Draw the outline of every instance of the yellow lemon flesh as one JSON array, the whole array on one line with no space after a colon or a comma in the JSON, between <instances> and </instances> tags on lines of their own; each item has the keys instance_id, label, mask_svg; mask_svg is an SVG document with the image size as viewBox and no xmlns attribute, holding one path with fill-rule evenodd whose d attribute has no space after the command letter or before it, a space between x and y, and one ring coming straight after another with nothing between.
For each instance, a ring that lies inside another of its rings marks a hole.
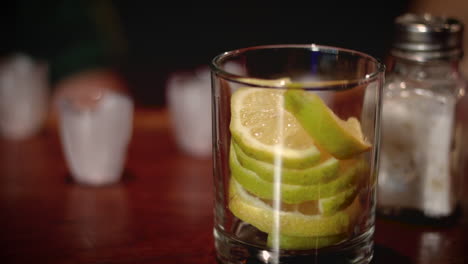
<instances>
[{"instance_id":1,"label":"yellow lemon flesh","mask_svg":"<svg viewBox=\"0 0 468 264\"><path fill-rule=\"evenodd\" d=\"M284 90L261 88L240 88L231 96L231 118L230 129L232 136L240 147L250 156L256 159L272 163L276 159L281 159L283 167L298 168L304 168L316 164L320 159L320 152L315 146L312 139L299 123L297 119L290 113L284 109Z\"/></svg>"}]
</instances>

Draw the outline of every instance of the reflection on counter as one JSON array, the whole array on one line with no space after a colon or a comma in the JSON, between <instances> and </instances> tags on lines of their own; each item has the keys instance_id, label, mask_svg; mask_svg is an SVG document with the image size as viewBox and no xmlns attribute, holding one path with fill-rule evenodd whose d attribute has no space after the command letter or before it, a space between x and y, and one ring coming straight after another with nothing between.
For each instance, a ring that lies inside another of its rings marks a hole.
<instances>
[{"instance_id":1,"label":"reflection on counter","mask_svg":"<svg viewBox=\"0 0 468 264\"><path fill-rule=\"evenodd\" d=\"M131 239L132 234L127 230L131 220L131 214L127 195L127 191L124 186L120 185L107 186L100 188L98 193L95 188L89 188L78 185L73 185L68 193L67 200L67 218L74 227L75 235L81 243L78 247L87 248L95 248L104 245L108 245L113 243L113 241L119 241ZM74 223L81 223L75 225Z\"/></svg>"}]
</instances>

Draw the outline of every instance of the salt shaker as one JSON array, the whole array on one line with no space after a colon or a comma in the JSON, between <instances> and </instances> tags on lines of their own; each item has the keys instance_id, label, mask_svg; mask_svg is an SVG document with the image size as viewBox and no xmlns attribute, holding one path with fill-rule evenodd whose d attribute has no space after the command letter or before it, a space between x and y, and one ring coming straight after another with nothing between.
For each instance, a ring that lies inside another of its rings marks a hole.
<instances>
[{"instance_id":1,"label":"salt shaker","mask_svg":"<svg viewBox=\"0 0 468 264\"><path fill-rule=\"evenodd\" d=\"M387 216L427 220L436 223L454 217L460 196L459 184L460 180L461 123L457 122L457 106L465 91L465 82L457 68L463 53L462 48L463 25L457 19L428 15L405 14L395 19L395 34L391 52L391 61L384 89L382 116L382 138L378 192L378 212Z\"/></svg>"}]
</instances>

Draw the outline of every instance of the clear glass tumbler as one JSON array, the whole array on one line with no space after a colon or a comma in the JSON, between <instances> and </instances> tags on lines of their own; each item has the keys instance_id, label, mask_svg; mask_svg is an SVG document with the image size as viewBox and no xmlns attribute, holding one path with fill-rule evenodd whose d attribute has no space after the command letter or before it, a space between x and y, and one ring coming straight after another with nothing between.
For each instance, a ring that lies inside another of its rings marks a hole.
<instances>
[{"instance_id":1,"label":"clear glass tumbler","mask_svg":"<svg viewBox=\"0 0 468 264\"><path fill-rule=\"evenodd\" d=\"M46 63L37 61L32 58L28 55L19 53L10 55L0 60L0 135L11 140L23 140L31 137L39 133L42 128L48 112L49 89L48 74L48 67Z\"/></svg>"},{"instance_id":2,"label":"clear glass tumbler","mask_svg":"<svg viewBox=\"0 0 468 264\"><path fill-rule=\"evenodd\" d=\"M133 102L129 96L123 93L110 90L106 91L98 91L99 97L93 104L84 104L86 98L65 97L58 99L59 127L63 151L72 177L78 183L91 186L99 186L112 184L118 182L123 175L128 145L131 139L133 127L133 113L134 109Z\"/></svg>"},{"instance_id":3,"label":"clear glass tumbler","mask_svg":"<svg viewBox=\"0 0 468 264\"><path fill-rule=\"evenodd\" d=\"M214 233L217 258L220 263L368 263L372 259L375 204L375 192L378 163L382 83L384 78L384 65L372 57L357 51L311 44L307 45L276 45L252 47L226 52L214 58L212 62L213 148L215 197L215 222Z\"/></svg>"}]
</instances>

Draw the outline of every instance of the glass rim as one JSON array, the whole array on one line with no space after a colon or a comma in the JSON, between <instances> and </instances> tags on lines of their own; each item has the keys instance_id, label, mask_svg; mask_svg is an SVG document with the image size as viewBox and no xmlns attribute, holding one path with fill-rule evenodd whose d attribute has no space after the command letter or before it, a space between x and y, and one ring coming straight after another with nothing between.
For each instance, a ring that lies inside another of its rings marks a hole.
<instances>
[{"instance_id":1,"label":"glass rim","mask_svg":"<svg viewBox=\"0 0 468 264\"><path fill-rule=\"evenodd\" d=\"M361 85L373 82L379 78L379 76L385 72L385 66L381 61L374 57L365 53L355 50L333 46L313 44L285 44L263 45L253 46L227 51L215 56L211 61L210 65L211 71L221 78L237 83L254 87L273 88L297 88L311 90L331 90L345 87ZM342 79L322 81L296 82L290 82L280 79L275 79L278 81L273 84L272 79L256 78L239 75L226 71L222 69L220 63L227 59L235 57L249 51L256 50L279 49L285 49L283 48L305 49L309 49L312 51L332 51L337 51L356 55L366 59L376 64L376 70L366 75L362 78L352 79Z\"/></svg>"}]
</instances>

